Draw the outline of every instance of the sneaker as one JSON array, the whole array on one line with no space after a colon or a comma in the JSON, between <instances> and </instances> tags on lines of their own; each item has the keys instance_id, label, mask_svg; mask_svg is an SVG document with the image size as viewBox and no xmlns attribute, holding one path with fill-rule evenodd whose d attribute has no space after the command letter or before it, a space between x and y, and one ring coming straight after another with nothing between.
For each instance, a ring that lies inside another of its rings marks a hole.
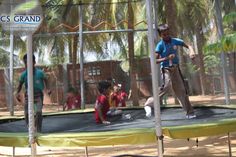
<instances>
[{"instance_id":1,"label":"sneaker","mask_svg":"<svg viewBox=\"0 0 236 157\"><path fill-rule=\"evenodd\" d=\"M194 114L190 114L192 115L186 115L187 120L188 119L192 119L196 118L196 115Z\"/></svg>"},{"instance_id":2,"label":"sneaker","mask_svg":"<svg viewBox=\"0 0 236 157\"><path fill-rule=\"evenodd\" d=\"M146 117L149 118L151 118L152 114L150 113L146 113Z\"/></svg>"}]
</instances>

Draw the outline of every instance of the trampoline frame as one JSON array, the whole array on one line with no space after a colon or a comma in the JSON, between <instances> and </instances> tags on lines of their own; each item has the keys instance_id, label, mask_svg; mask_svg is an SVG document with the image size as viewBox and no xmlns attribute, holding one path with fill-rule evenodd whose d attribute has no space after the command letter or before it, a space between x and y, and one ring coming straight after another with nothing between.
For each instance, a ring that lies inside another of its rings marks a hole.
<instances>
[{"instance_id":1,"label":"trampoline frame","mask_svg":"<svg viewBox=\"0 0 236 157\"><path fill-rule=\"evenodd\" d=\"M111 131L101 132L94 134L94 132L88 133L49 133L37 134L37 144L44 147L85 147L85 154L89 154L87 148L90 146L120 145L127 144L143 144L156 143L157 139L154 128L144 128L140 129L127 129ZM219 121L215 121L206 124L202 123L200 124L177 126L163 127L162 131L164 136L167 136L173 139L179 139L196 138L204 136L211 136L227 134L228 138L227 137L228 144L229 154L231 154L231 145L230 132L236 131L236 118L229 118ZM0 133L0 146L13 146L13 156L15 152L15 147L28 147L28 133ZM72 111L72 113L90 113L94 111L93 109L88 109L84 110ZM54 113L44 114L45 116L67 114L71 112L62 112L60 113ZM205 107L212 107L226 109L235 109L234 105L230 107L209 106ZM13 117L9 120L21 119L24 117L22 116L20 117ZM8 117L4 118L1 118L2 120L10 118ZM95 138L98 136L99 137L99 141ZM133 108L134 109L141 108L139 107ZM23 143L23 145L19 145L19 143ZM17 137L13 137L15 134ZM19 141L18 145L16 141Z\"/></svg>"},{"instance_id":2,"label":"trampoline frame","mask_svg":"<svg viewBox=\"0 0 236 157\"><path fill-rule=\"evenodd\" d=\"M156 123L155 128L155 133L153 133L157 136L158 146L158 155L161 157L163 156L162 148L163 148L162 142L162 130L164 134L165 134L165 128L162 129L161 125L160 112L160 106L158 94L159 92L158 88L154 86L159 83L158 82L157 74L155 66L156 66L155 61L155 57L153 53L149 53L151 54L150 58L151 62L152 78L153 89L154 101L154 107ZM34 139L35 135L34 128L33 104L33 94L32 71L32 67L28 65L27 70L29 71L28 79L28 83L29 99L29 141L31 146L32 156L36 156L36 147ZM149 46L150 52L154 52L154 42L153 31L154 33L153 27L152 10L152 5L153 5L151 0L146 0L146 4L147 8L146 8L148 23L148 31L149 35L148 36ZM32 66L32 34L27 35L27 55L30 57L27 57L27 64ZM80 47L81 63L83 63L82 52L83 45L82 40L80 40ZM79 33L80 37L80 39L83 39L82 38L83 30L81 26ZM230 142L229 132L234 130L235 128L233 127L229 129L228 135L228 139ZM81 84L81 87L82 95L84 95L83 91L85 90L82 87L85 85ZM81 3L79 9L80 7L80 12L82 11L82 7ZM82 17L80 13L80 22L82 22ZM85 105L84 104L83 97L82 98L82 105ZM83 82L83 78L81 74L81 82ZM166 132L170 135L171 135L168 130ZM221 134L221 131L216 132ZM175 128L177 132L179 130ZM189 136L195 136L190 134ZM225 67L222 69L225 70ZM80 71L83 72L83 69ZM224 88L228 88L227 86ZM213 124L213 128L215 127ZM231 124L231 122L228 123ZM224 61L223 64L224 66ZM225 72L224 75L225 77Z\"/></svg>"}]
</instances>

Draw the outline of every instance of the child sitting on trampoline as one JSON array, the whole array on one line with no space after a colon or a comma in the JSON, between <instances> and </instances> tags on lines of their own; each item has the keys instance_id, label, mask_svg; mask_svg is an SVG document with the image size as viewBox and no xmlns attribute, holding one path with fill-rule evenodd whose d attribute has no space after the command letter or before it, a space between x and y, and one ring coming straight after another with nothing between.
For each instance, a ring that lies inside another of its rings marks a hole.
<instances>
[{"instance_id":1,"label":"child sitting on trampoline","mask_svg":"<svg viewBox=\"0 0 236 157\"><path fill-rule=\"evenodd\" d=\"M113 91L110 92L109 103L111 108L115 108L119 106L120 100L120 90L118 89L120 89L118 85L116 83L113 87Z\"/></svg>"},{"instance_id":2,"label":"child sitting on trampoline","mask_svg":"<svg viewBox=\"0 0 236 157\"><path fill-rule=\"evenodd\" d=\"M63 111L66 110L80 109L81 107L81 97L77 90L75 90L77 89L72 87L68 89L68 91L66 101L63 107Z\"/></svg>"},{"instance_id":3,"label":"child sitting on trampoline","mask_svg":"<svg viewBox=\"0 0 236 157\"><path fill-rule=\"evenodd\" d=\"M120 110L115 111L117 112L110 111L110 107L108 99L111 87L111 83L110 83L107 81L102 81L98 83L98 90L100 94L98 96L96 100L95 107L95 117L96 123L109 124L110 124L110 121L107 121L107 117L110 116L121 115L122 113L122 111Z\"/></svg>"},{"instance_id":4,"label":"child sitting on trampoline","mask_svg":"<svg viewBox=\"0 0 236 157\"><path fill-rule=\"evenodd\" d=\"M120 94L120 105L118 106L122 107L126 107L126 101L130 99L131 95L131 91L130 89L129 94L126 93L123 86L120 84L118 84L118 85L120 89L119 96Z\"/></svg>"}]
</instances>

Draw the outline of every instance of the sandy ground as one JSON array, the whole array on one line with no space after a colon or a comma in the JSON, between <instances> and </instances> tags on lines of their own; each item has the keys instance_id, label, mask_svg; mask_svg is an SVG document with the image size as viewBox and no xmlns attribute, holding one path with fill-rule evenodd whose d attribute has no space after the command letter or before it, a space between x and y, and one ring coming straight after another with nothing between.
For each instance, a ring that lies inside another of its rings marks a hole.
<instances>
[{"instance_id":1,"label":"sandy ground","mask_svg":"<svg viewBox=\"0 0 236 157\"><path fill-rule=\"evenodd\" d=\"M165 137L164 141L164 145L165 149L164 156L169 157L225 157L229 156L228 141L227 135L223 136L205 137L198 138L199 142L197 147L196 139L185 140L175 140ZM92 147L88 147L88 156L91 157L140 157L151 157L158 156L157 149L157 144L151 144L147 145L128 145L122 146ZM85 156L85 147L71 148L59 148L37 147L37 153L39 157L81 157ZM16 148L15 153L17 157L25 157L30 155L30 148ZM6 147L0 147L0 157L8 157L12 156L12 148ZM232 156L236 156L236 132L231 135Z\"/></svg>"},{"instance_id":2,"label":"sandy ground","mask_svg":"<svg viewBox=\"0 0 236 157\"><path fill-rule=\"evenodd\" d=\"M198 138L198 144L196 143L196 139L190 139L189 141L186 139L171 139L167 137L164 138L164 156L169 157L214 157L212 156L221 157L225 157L229 156L228 137L227 135L222 135L220 136L204 137ZM88 156L91 157L151 157L158 156L157 149L157 144L153 144L143 145L132 145L112 146L92 147L88 147ZM37 153L39 157L81 157L85 156L85 147L67 148L37 147ZM224 96L220 95L215 96L198 96L190 97L192 104L216 104L214 105L224 104ZM30 156L30 148L15 148L15 155L18 157L25 157ZM8 157L12 156L13 148L9 147L0 147L0 157ZM230 136L231 140L232 156L236 156L236 133L232 133ZM56 112L62 108L55 105L45 105L44 112ZM0 116L4 116L9 115L5 108L0 108ZM22 106L17 106L15 114L20 116L22 113ZM169 98L167 102L170 104L174 104L174 98ZM232 103L236 104L236 95L232 95L231 98L233 100Z\"/></svg>"}]
</instances>

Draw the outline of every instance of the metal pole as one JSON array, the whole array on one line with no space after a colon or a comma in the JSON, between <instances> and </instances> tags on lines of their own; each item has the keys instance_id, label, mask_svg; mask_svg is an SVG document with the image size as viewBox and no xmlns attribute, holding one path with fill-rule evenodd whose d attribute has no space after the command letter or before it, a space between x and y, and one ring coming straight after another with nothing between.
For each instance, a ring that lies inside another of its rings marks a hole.
<instances>
[{"instance_id":1,"label":"metal pole","mask_svg":"<svg viewBox=\"0 0 236 157\"><path fill-rule=\"evenodd\" d=\"M221 58L223 74L224 87L225 99L225 104L228 105L230 104L230 98L228 82L227 71L226 65L225 56L224 52L221 53ZM220 5L220 0L215 0L215 4L216 18L218 32L218 36L220 40L222 38L224 34L222 22L222 17Z\"/></svg>"},{"instance_id":2,"label":"metal pole","mask_svg":"<svg viewBox=\"0 0 236 157\"><path fill-rule=\"evenodd\" d=\"M10 115L13 116L14 114L14 107L13 94L13 90L14 92L13 87L14 83L13 82L13 78L14 62L13 58L14 54L14 37L12 29L10 32L10 75L9 86L10 84L9 89L9 98L10 96L9 100L10 110ZM12 9L12 0L10 1L11 5L11 11Z\"/></svg>"},{"instance_id":3,"label":"metal pole","mask_svg":"<svg viewBox=\"0 0 236 157\"><path fill-rule=\"evenodd\" d=\"M29 34L27 37L27 72L28 88L27 92L28 96L28 114L29 120L28 124L29 136L29 143L31 146L31 155L32 157L36 156L35 138L35 129L34 112L34 97L33 80L33 63L32 46L32 34Z\"/></svg>"},{"instance_id":4,"label":"metal pole","mask_svg":"<svg viewBox=\"0 0 236 157\"><path fill-rule=\"evenodd\" d=\"M79 44L80 48L79 46L80 62L80 88L81 92L80 90L81 98L81 105L82 109L85 109L85 102L84 85L84 64L83 47L83 13L82 15L83 11L83 6L80 1L79 10Z\"/></svg>"},{"instance_id":5,"label":"metal pole","mask_svg":"<svg viewBox=\"0 0 236 157\"><path fill-rule=\"evenodd\" d=\"M229 157L232 157L231 142L230 133L228 133L228 143L229 153Z\"/></svg>"},{"instance_id":6,"label":"metal pole","mask_svg":"<svg viewBox=\"0 0 236 157\"><path fill-rule=\"evenodd\" d=\"M155 125L156 133L158 141L158 153L159 157L163 157L163 156L162 147L163 149L162 140L162 132L161 123L160 104L159 98L158 79L158 73L157 71L158 67L156 63L155 64L154 45L154 32L153 27L152 8L152 1L150 0L146 0L146 8L148 24L148 36L150 55L151 66L152 78L152 83L154 102L154 107L155 121Z\"/></svg>"},{"instance_id":7,"label":"metal pole","mask_svg":"<svg viewBox=\"0 0 236 157\"><path fill-rule=\"evenodd\" d=\"M9 89L9 95L10 99L9 97L10 111L10 115L13 116L14 114L14 108L13 93L13 72L14 74L13 70L14 66L13 62L15 61L13 61L14 47L13 49L14 43L14 36L12 31L11 30L10 39L10 75L9 86L10 84Z\"/></svg>"},{"instance_id":8,"label":"metal pole","mask_svg":"<svg viewBox=\"0 0 236 157\"><path fill-rule=\"evenodd\" d=\"M154 5L153 3L154 7L153 6L154 17L154 24L153 24L155 28L155 33L154 40L155 44L158 40L158 35L157 31L158 23L158 16L157 9L158 11L157 7L158 9L157 5L158 7L158 1L153 0L155 1L153 1Z\"/></svg>"},{"instance_id":9,"label":"metal pole","mask_svg":"<svg viewBox=\"0 0 236 157\"><path fill-rule=\"evenodd\" d=\"M158 41L158 30L157 32L158 24L158 11L157 13L158 9L158 1L154 0L153 2L154 8L153 6L154 18L154 24L153 24L155 28L154 35L154 43L157 43ZM160 79L158 79L158 83L161 84L161 79L160 72L161 74L160 68L156 69L158 70L158 76L156 76Z\"/></svg>"}]
</instances>

